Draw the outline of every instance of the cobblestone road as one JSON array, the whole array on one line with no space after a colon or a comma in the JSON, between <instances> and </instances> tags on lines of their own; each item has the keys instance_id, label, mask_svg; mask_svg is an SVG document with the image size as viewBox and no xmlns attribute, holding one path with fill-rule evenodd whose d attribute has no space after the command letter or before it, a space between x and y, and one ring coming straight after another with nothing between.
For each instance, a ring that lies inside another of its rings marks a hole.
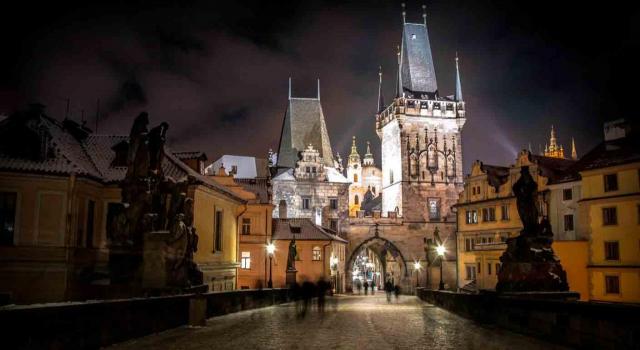
<instances>
[{"instance_id":1,"label":"cobblestone road","mask_svg":"<svg viewBox=\"0 0 640 350\"><path fill-rule=\"evenodd\" d=\"M444 310L424 303L412 296L401 296L399 300L388 304L382 293L375 296L345 296L334 298L336 302L332 308L329 304L323 316L314 310L302 319L296 317L294 305L288 304L237 313L209 319L206 326L201 328L182 327L117 345L110 349L328 349L561 349L542 341L495 328L482 326Z\"/></svg>"}]
</instances>

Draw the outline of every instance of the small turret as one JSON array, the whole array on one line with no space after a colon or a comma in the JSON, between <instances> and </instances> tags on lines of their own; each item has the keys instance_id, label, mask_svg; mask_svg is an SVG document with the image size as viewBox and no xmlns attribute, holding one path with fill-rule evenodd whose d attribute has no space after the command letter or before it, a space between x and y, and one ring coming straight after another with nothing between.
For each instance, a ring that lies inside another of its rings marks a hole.
<instances>
[{"instance_id":1,"label":"small turret","mask_svg":"<svg viewBox=\"0 0 640 350\"><path fill-rule=\"evenodd\" d=\"M357 137L353 136L352 141L351 152L349 156L348 162L348 166L350 167L355 164L360 165L361 163L360 155L359 155L356 144L356 138Z\"/></svg>"},{"instance_id":2,"label":"small turret","mask_svg":"<svg viewBox=\"0 0 640 350\"><path fill-rule=\"evenodd\" d=\"M371 142L367 141L367 150L363 160L363 166L374 166L374 160L373 155L370 150L370 143Z\"/></svg>"},{"instance_id":3,"label":"small turret","mask_svg":"<svg viewBox=\"0 0 640 350\"><path fill-rule=\"evenodd\" d=\"M455 97L455 101L463 101L463 97L462 92L460 75L459 66L458 60L459 62L458 56L456 51L455 64L456 62L456 82Z\"/></svg>"}]
</instances>

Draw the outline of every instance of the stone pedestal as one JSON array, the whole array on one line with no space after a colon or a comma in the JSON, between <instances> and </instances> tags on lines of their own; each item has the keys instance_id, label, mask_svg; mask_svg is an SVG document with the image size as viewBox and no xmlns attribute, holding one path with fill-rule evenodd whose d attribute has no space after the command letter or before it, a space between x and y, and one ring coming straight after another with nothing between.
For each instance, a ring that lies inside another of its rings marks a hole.
<instances>
[{"instance_id":1,"label":"stone pedestal","mask_svg":"<svg viewBox=\"0 0 640 350\"><path fill-rule=\"evenodd\" d=\"M559 260L554 254L551 245L553 240L549 237L543 237L527 235L523 229L519 237L507 239L507 248L500 259L502 263L498 276L498 282L496 286L496 291L501 292L565 292L569 290L566 273L562 267Z\"/></svg>"},{"instance_id":2,"label":"stone pedestal","mask_svg":"<svg viewBox=\"0 0 640 350\"><path fill-rule=\"evenodd\" d=\"M286 286L289 287L290 287L295 284L297 280L296 281L297 270L293 269L294 270L287 270L286 273Z\"/></svg>"},{"instance_id":3,"label":"stone pedestal","mask_svg":"<svg viewBox=\"0 0 640 350\"><path fill-rule=\"evenodd\" d=\"M207 300L203 295L197 295L189 300L189 326L196 327L202 327L206 325Z\"/></svg>"},{"instance_id":4,"label":"stone pedestal","mask_svg":"<svg viewBox=\"0 0 640 350\"><path fill-rule=\"evenodd\" d=\"M166 242L170 239L170 235L169 231L154 231L144 235L143 257L142 272L142 287L147 288L158 289L167 287L166 249L167 245Z\"/></svg>"}]
</instances>

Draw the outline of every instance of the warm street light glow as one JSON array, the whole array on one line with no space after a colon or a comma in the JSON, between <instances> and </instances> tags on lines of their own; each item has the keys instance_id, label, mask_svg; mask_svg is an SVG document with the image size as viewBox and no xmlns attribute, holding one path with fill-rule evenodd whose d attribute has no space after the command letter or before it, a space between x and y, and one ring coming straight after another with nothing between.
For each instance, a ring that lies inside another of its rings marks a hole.
<instances>
[{"instance_id":1,"label":"warm street light glow","mask_svg":"<svg viewBox=\"0 0 640 350\"><path fill-rule=\"evenodd\" d=\"M436 247L436 251L439 256L444 256L444 255L446 251L445 247L443 245L439 245Z\"/></svg>"},{"instance_id":2,"label":"warm street light glow","mask_svg":"<svg viewBox=\"0 0 640 350\"><path fill-rule=\"evenodd\" d=\"M417 262L414 262L414 268L417 270L421 269L421 265L419 261L415 261Z\"/></svg>"},{"instance_id":3,"label":"warm street light glow","mask_svg":"<svg viewBox=\"0 0 640 350\"><path fill-rule=\"evenodd\" d=\"M330 261L330 265L333 267L337 266L338 262L338 258L335 256L331 256Z\"/></svg>"},{"instance_id":4,"label":"warm street light glow","mask_svg":"<svg viewBox=\"0 0 640 350\"><path fill-rule=\"evenodd\" d=\"M269 255L273 255L276 249L274 244L272 243L268 243L266 247L267 252Z\"/></svg>"}]
</instances>

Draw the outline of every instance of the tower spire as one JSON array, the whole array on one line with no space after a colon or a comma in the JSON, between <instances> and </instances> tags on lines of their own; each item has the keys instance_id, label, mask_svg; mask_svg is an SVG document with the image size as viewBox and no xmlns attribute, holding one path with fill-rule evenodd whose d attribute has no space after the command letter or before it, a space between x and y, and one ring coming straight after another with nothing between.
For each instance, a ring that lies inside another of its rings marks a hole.
<instances>
[{"instance_id":1,"label":"tower spire","mask_svg":"<svg viewBox=\"0 0 640 350\"><path fill-rule=\"evenodd\" d=\"M320 100L320 80L318 77L317 82L317 99Z\"/></svg>"},{"instance_id":2,"label":"tower spire","mask_svg":"<svg viewBox=\"0 0 640 350\"><path fill-rule=\"evenodd\" d=\"M463 99L461 84L460 74L459 69L459 65L458 60L459 62L457 51L456 52L455 62L456 64L456 81L455 100L458 101L462 101Z\"/></svg>"},{"instance_id":3,"label":"tower spire","mask_svg":"<svg viewBox=\"0 0 640 350\"><path fill-rule=\"evenodd\" d=\"M384 108L384 104L381 87L382 83L382 68L383 67L379 66L379 79L378 98L378 106L377 111L378 113L382 111Z\"/></svg>"},{"instance_id":4,"label":"tower spire","mask_svg":"<svg viewBox=\"0 0 640 350\"><path fill-rule=\"evenodd\" d=\"M577 160L578 159L577 152L574 139L572 136L572 146L571 157L573 160Z\"/></svg>"}]
</instances>

